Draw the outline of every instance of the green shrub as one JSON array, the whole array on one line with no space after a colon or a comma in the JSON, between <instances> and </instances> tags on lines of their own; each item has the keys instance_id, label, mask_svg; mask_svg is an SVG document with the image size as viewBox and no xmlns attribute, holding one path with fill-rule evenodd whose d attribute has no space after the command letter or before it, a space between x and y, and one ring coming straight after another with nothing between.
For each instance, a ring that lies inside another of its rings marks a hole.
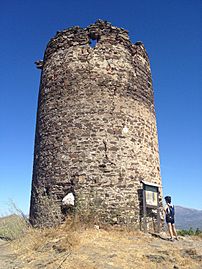
<instances>
[{"instance_id":1,"label":"green shrub","mask_svg":"<svg viewBox=\"0 0 202 269\"><path fill-rule=\"evenodd\" d=\"M178 235L185 236L185 235L194 236L194 235L197 236L202 234L202 231L198 228L194 231L192 227L191 226L189 230L183 230L185 229L179 230L178 231Z\"/></svg>"}]
</instances>

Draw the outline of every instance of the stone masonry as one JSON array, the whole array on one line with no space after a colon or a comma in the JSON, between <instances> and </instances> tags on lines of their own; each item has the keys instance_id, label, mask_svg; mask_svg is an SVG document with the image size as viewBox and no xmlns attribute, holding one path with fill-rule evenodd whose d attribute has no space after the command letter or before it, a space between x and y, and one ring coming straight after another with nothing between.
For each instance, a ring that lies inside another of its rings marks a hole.
<instances>
[{"instance_id":1,"label":"stone masonry","mask_svg":"<svg viewBox=\"0 0 202 269\"><path fill-rule=\"evenodd\" d=\"M36 226L51 226L62 222L65 216L61 206L61 201L71 187L74 191L76 202L75 208L84 214L94 213L99 221L120 224L133 224L140 228L142 215L142 180L161 185L157 132L150 64L144 45L140 42L132 44L125 29L115 27L105 21L100 20L86 28L74 27L59 32L48 43L43 60L36 63L38 68L42 69L38 105L32 187L30 213L31 223Z\"/></svg>"}]
</instances>

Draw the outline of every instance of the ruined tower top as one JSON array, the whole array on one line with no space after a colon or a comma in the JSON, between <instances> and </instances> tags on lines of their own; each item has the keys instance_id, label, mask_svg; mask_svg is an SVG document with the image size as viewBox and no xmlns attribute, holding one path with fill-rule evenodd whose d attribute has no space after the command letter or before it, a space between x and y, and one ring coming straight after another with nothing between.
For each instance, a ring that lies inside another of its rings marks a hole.
<instances>
[{"instance_id":1,"label":"ruined tower top","mask_svg":"<svg viewBox=\"0 0 202 269\"><path fill-rule=\"evenodd\" d=\"M139 41L135 43L135 45L132 44L129 38L127 30L113 26L109 22L101 20L97 20L94 24L92 24L86 28L81 28L80 26L76 26L57 32L55 37L52 38L48 44L45 55L46 60L50 54L55 52L63 46L68 47L72 46L83 45L91 44L91 40L95 40L97 42L107 42L112 45L121 44L127 48L135 51L141 52L142 56L147 59L147 54L143 44Z\"/></svg>"},{"instance_id":2,"label":"ruined tower top","mask_svg":"<svg viewBox=\"0 0 202 269\"><path fill-rule=\"evenodd\" d=\"M148 56L143 43L140 41L138 41L134 44L132 44L129 38L127 30L113 26L109 22L101 20L97 20L95 23L85 28L83 28L76 26L66 29L62 31L57 31L56 35L50 40L45 51L44 57L44 61L37 61L36 64L37 68L42 69L47 67L52 58L58 53L58 57L69 50L69 53L74 51L76 52L77 48L81 48L84 56L88 54L88 57L84 57L83 61L89 61L89 57L94 58L95 54L99 51L99 54L104 54L104 51L110 54L107 59L109 64L112 59L119 59L116 57L122 57L112 50L118 46L122 47L126 50L131 63L136 69L141 67L141 71L145 70L145 72L151 73L150 66ZM150 79L148 82L148 87L149 89L146 97L143 93L139 94L139 98L146 102L149 107L154 111L154 102L152 86L152 82ZM89 48L95 48L94 54ZM92 65L90 69L89 71L92 71L94 67Z\"/></svg>"}]
</instances>

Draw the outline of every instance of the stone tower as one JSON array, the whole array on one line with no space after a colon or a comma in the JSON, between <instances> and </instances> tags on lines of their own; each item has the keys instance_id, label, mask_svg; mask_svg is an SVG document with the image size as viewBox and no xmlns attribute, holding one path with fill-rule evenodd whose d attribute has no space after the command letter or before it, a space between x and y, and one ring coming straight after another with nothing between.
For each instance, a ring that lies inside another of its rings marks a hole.
<instances>
[{"instance_id":1,"label":"stone tower","mask_svg":"<svg viewBox=\"0 0 202 269\"><path fill-rule=\"evenodd\" d=\"M161 185L157 132L151 74L149 59L143 44L139 42L132 44L125 29L115 27L105 21L100 20L86 28L76 26L63 31L57 32L56 36L50 40L45 51L44 60L37 62L37 67L42 69L38 105L31 200L30 213L30 219L33 225L40 226L51 226L61 222L64 218L64 213L61 206L61 201L67 193L69 188L74 189L76 209L84 214L95 214L99 221L122 224L141 224L142 200L142 180Z\"/></svg>"}]
</instances>

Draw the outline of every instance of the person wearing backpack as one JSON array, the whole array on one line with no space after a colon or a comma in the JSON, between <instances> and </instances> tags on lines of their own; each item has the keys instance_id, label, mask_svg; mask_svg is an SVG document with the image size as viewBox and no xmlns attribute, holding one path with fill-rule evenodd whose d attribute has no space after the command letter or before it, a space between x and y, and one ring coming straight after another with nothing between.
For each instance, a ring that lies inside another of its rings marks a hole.
<instances>
[{"instance_id":1,"label":"person wearing backpack","mask_svg":"<svg viewBox=\"0 0 202 269\"><path fill-rule=\"evenodd\" d=\"M174 241L174 236L176 240L178 240L177 233L175 227L175 221L174 217L175 213L174 205L171 204L171 198L170 196L166 196L165 198L166 206L164 207L165 217L168 228L168 229L170 236L170 240L173 241Z\"/></svg>"}]
</instances>

